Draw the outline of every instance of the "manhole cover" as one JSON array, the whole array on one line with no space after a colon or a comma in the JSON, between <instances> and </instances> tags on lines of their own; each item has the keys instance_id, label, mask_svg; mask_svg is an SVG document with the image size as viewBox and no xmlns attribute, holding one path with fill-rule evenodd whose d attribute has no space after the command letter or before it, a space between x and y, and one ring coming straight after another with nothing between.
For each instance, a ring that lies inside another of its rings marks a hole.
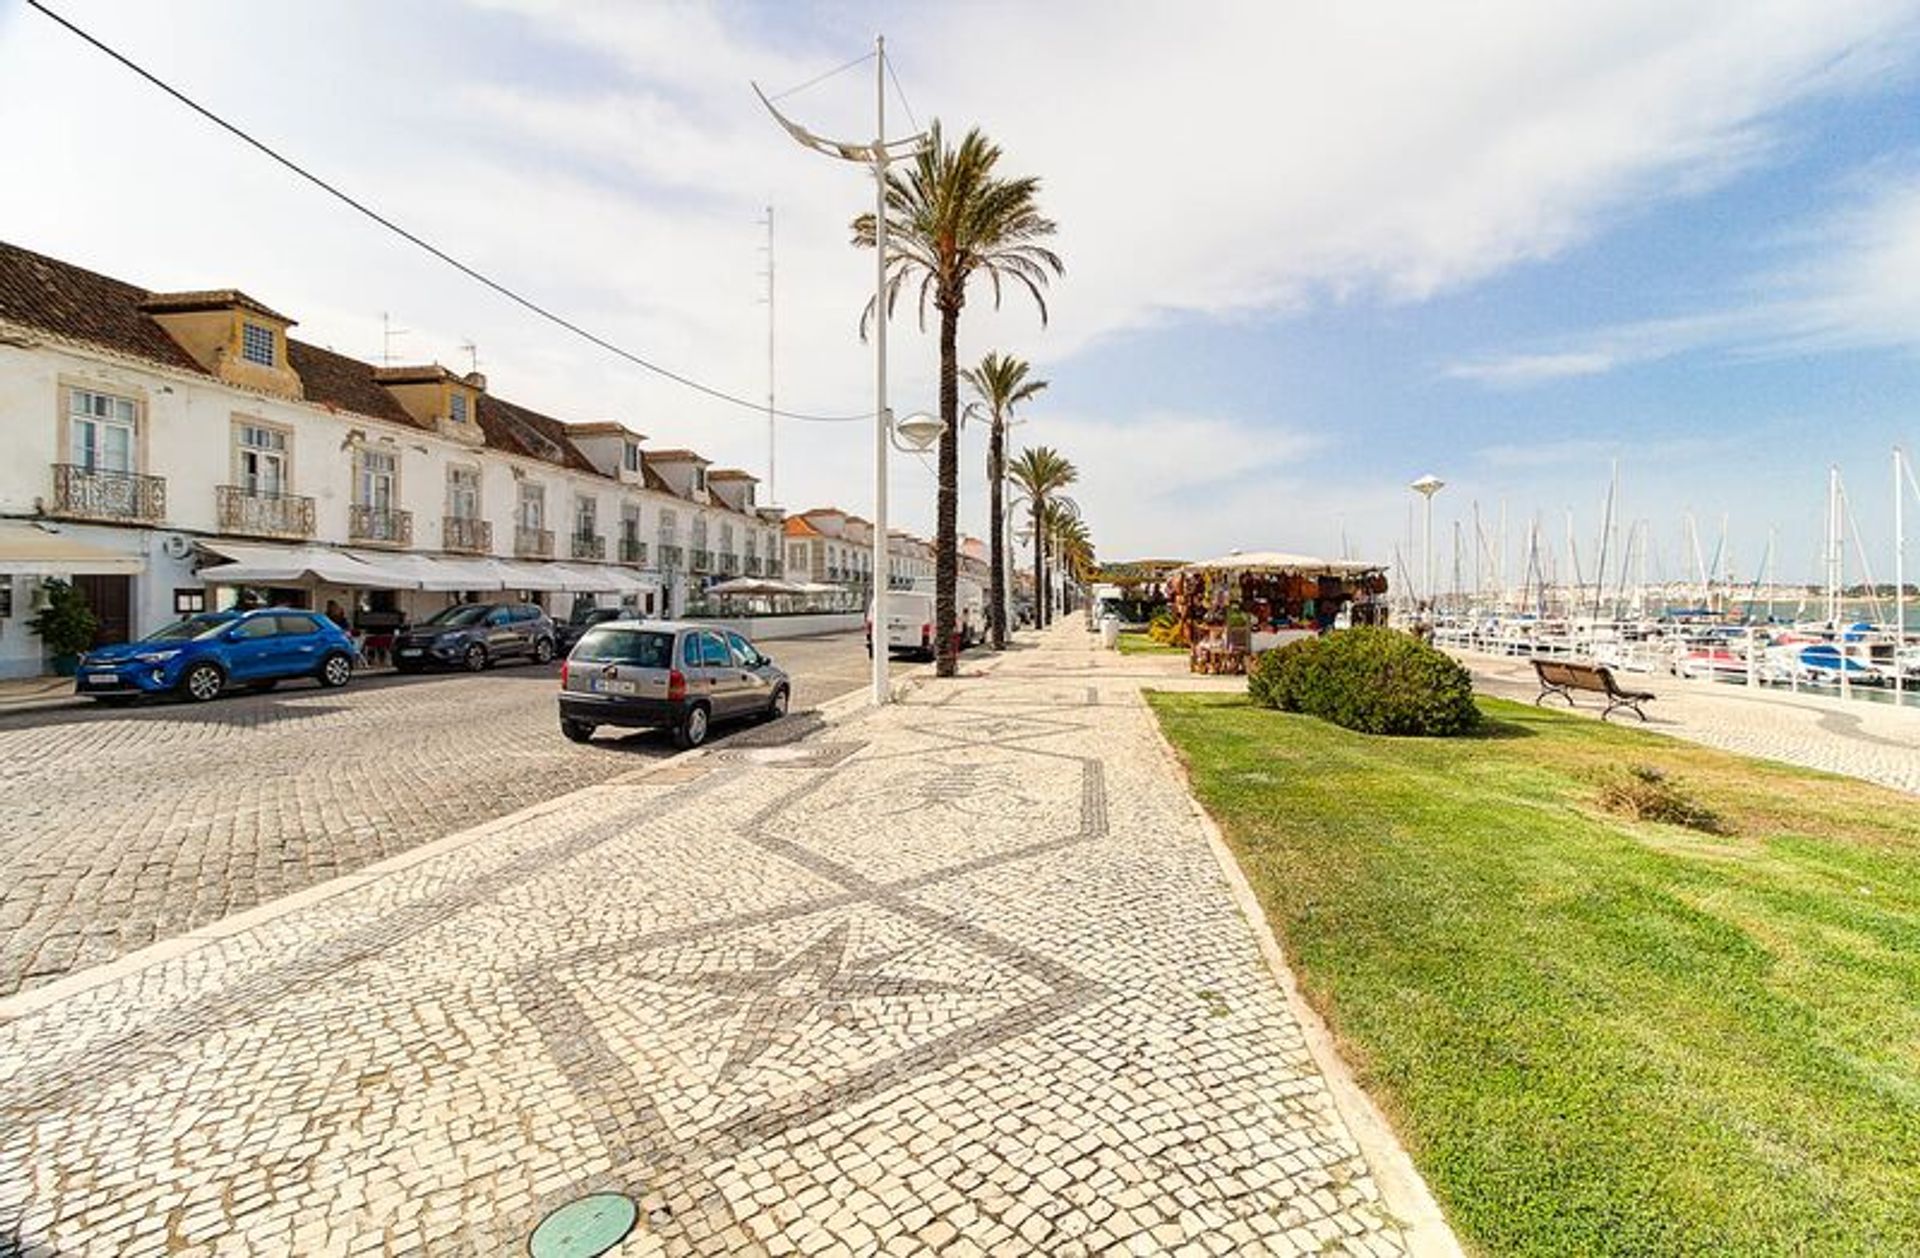
<instances>
[{"instance_id":1,"label":"manhole cover","mask_svg":"<svg viewBox=\"0 0 1920 1258\"><path fill-rule=\"evenodd\" d=\"M595 1258L611 1249L627 1236L637 1221L638 1211L634 1201L618 1193L597 1193L575 1200L553 1210L537 1226L529 1239L528 1250L532 1258Z\"/></svg>"}]
</instances>

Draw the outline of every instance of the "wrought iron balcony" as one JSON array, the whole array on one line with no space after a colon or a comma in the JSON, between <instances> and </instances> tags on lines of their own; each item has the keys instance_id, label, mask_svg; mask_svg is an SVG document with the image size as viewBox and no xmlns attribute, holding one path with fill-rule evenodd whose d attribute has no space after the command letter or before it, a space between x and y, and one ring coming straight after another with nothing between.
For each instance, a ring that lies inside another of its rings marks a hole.
<instances>
[{"instance_id":1,"label":"wrought iron balcony","mask_svg":"<svg viewBox=\"0 0 1920 1258\"><path fill-rule=\"evenodd\" d=\"M717 557L719 573L731 575L739 572L739 558L736 554L722 552Z\"/></svg>"},{"instance_id":2,"label":"wrought iron balcony","mask_svg":"<svg viewBox=\"0 0 1920 1258\"><path fill-rule=\"evenodd\" d=\"M515 555L523 557L551 558L554 550L554 536L551 530L531 528L517 525L515 537Z\"/></svg>"},{"instance_id":3,"label":"wrought iron balcony","mask_svg":"<svg viewBox=\"0 0 1920 1258\"><path fill-rule=\"evenodd\" d=\"M751 576L757 576L762 575L762 563L758 556L750 555L745 558L745 574Z\"/></svg>"},{"instance_id":4,"label":"wrought iron balcony","mask_svg":"<svg viewBox=\"0 0 1920 1258\"><path fill-rule=\"evenodd\" d=\"M406 547L412 545L412 520L410 511L380 508L361 504L351 504L349 508L349 540L362 543Z\"/></svg>"},{"instance_id":5,"label":"wrought iron balcony","mask_svg":"<svg viewBox=\"0 0 1920 1258\"><path fill-rule=\"evenodd\" d=\"M313 536L315 528L315 506L312 497L253 491L241 486L216 486L216 517L219 530L224 533L251 536L291 538L307 538Z\"/></svg>"},{"instance_id":6,"label":"wrought iron balcony","mask_svg":"<svg viewBox=\"0 0 1920 1258\"><path fill-rule=\"evenodd\" d=\"M685 565L685 552L683 548L675 544L662 542L659 547L659 555L660 567L668 569L682 569Z\"/></svg>"},{"instance_id":7,"label":"wrought iron balcony","mask_svg":"<svg viewBox=\"0 0 1920 1258\"><path fill-rule=\"evenodd\" d=\"M448 551L477 554L488 554L492 550L491 527L490 522L482 519L459 516L445 516L443 520L443 548Z\"/></svg>"},{"instance_id":8,"label":"wrought iron balcony","mask_svg":"<svg viewBox=\"0 0 1920 1258\"><path fill-rule=\"evenodd\" d=\"M54 464L54 514L67 518L114 521L159 522L166 516L166 481L160 477L102 470L67 464Z\"/></svg>"},{"instance_id":9,"label":"wrought iron balcony","mask_svg":"<svg viewBox=\"0 0 1920 1258\"><path fill-rule=\"evenodd\" d=\"M706 573L712 571L713 565L713 552L706 549L693 549L690 555L690 571L697 573Z\"/></svg>"},{"instance_id":10,"label":"wrought iron balcony","mask_svg":"<svg viewBox=\"0 0 1920 1258\"><path fill-rule=\"evenodd\" d=\"M633 537L622 537L620 541L619 557L622 564L645 566L648 561L648 544Z\"/></svg>"},{"instance_id":11,"label":"wrought iron balcony","mask_svg":"<svg viewBox=\"0 0 1920 1258\"><path fill-rule=\"evenodd\" d=\"M771 577L779 577L783 575L783 561L771 558L765 561L765 575Z\"/></svg>"},{"instance_id":12,"label":"wrought iron balcony","mask_svg":"<svg viewBox=\"0 0 1920 1258\"><path fill-rule=\"evenodd\" d=\"M573 559L604 560L606 553L606 542L604 537L585 533L576 533L571 536L570 554Z\"/></svg>"}]
</instances>

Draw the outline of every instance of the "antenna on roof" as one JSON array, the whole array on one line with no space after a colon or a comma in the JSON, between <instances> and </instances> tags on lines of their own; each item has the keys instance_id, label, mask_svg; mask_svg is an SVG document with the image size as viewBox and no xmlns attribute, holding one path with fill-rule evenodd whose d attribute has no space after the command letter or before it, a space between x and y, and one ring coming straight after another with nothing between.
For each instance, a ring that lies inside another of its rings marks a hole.
<instances>
[{"instance_id":1,"label":"antenna on roof","mask_svg":"<svg viewBox=\"0 0 1920 1258\"><path fill-rule=\"evenodd\" d=\"M477 374L479 370L479 361L477 353L477 345L470 339L463 342L458 348L469 355L470 374Z\"/></svg>"},{"instance_id":2,"label":"antenna on roof","mask_svg":"<svg viewBox=\"0 0 1920 1258\"><path fill-rule=\"evenodd\" d=\"M405 335L408 329L392 327L389 314L383 311L381 316L383 329L382 352L382 366L391 366L393 362L392 345L395 337Z\"/></svg>"}]
</instances>

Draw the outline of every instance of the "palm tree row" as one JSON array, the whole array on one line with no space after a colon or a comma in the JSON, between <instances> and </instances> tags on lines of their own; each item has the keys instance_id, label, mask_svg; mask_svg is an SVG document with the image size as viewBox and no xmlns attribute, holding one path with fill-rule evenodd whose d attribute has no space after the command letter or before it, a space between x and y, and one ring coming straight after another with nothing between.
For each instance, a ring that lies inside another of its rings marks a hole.
<instances>
[{"instance_id":1,"label":"palm tree row","mask_svg":"<svg viewBox=\"0 0 1920 1258\"><path fill-rule=\"evenodd\" d=\"M962 374L981 405L985 406L990 418L988 465L991 564L990 569L989 610L990 641L994 650L1005 650L1007 636L1006 610L1007 590L1004 483L1008 475L1005 444L1006 430L1015 407L1047 389L1048 381L1030 378L1030 365L1022 359L989 352L977 367L967 368Z\"/></svg>"},{"instance_id":2,"label":"palm tree row","mask_svg":"<svg viewBox=\"0 0 1920 1258\"><path fill-rule=\"evenodd\" d=\"M1020 490L1030 514L1034 554L1034 614L1036 624L1043 627L1053 619L1048 561L1049 552L1058 557L1066 553L1061 545L1062 539L1076 535L1083 544L1087 535L1076 504L1062 492L1079 479L1076 467L1051 446L1025 448L1011 463L1007 474ZM1086 544L1086 556L1090 558L1091 546Z\"/></svg>"},{"instance_id":3,"label":"palm tree row","mask_svg":"<svg viewBox=\"0 0 1920 1258\"><path fill-rule=\"evenodd\" d=\"M1031 177L1002 177L995 172L1002 152L975 127L955 145L947 143L939 121L933 122L925 146L908 166L889 174L885 200L889 236L884 311L871 298L861 323L863 337L872 318L890 318L902 288L916 282L921 327L931 305L939 320L939 406L945 428L938 447L935 578L936 675L951 676L957 671L957 639L959 386L958 327L970 280L979 275L989 280L996 308L1007 283L1022 289L1036 302L1043 326L1048 315L1043 289L1065 269L1059 257L1041 242L1055 233L1055 224L1038 210L1039 180ZM876 217L870 213L855 218L852 235L856 247L876 247Z\"/></svg>"}]
</instances>

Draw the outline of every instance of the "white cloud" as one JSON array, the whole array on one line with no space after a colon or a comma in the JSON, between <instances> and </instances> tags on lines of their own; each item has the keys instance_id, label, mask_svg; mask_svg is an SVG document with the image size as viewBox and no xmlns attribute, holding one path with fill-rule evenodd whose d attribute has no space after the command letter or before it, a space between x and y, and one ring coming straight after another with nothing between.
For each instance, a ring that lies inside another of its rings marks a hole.
<instances>
[{"instance_id":1,"label":"white cloud","mask_svg":"<svg viewBox=\"0 0 1920 1258\"><path fill-rule=\"evenodd\" d=\"M1491 359L1456 364L1447 368L1444 374L1451 378L1471 380L1495 386L1521 386L1551 380L1604 374L1617 364L1614 355L1604 352L1577 352L1510 355Z\"/></svg>"},{"instance_id":2,"label":"white cloud","mask_svg":"<svg viewBox=\"0 0 1920 1258\"><path fill-rule=\"evenodd\" d=\"M1018 299L997 316L978 293L963 322L962 357L1011 348L1064 382L1075 352L1098 339L1186 314L1212 318L1332 300L1414 302L1567 249L1648 204L1710 187L1769 155L1776 112L1813 95L1851 89L1905 54L1907 5L1856 0L1546 5L1520 0L1471 6L996 2L886 10L891 48L919 116L982 122L1006 147L1009 170L1039 172L1069 266L1046 333ZM796 408L842 411L869 404L869 358L852 334L871 271L846 244L848 219L866 203L860 172L798 150L771 124L745 84L792 85L859 51L870 11L492 0L427 21L367 2L311 12L214 0L156 7L105 0L70 5L77 19L465 257L677 369L755 397L766 372L755 219L770 193L780 205L781 401ZM471 337L501 392L567 417L623 416L657 438L755 468L765 460L760 422L634 371L515 310L320 198L23 9L0 21L0 119L10 138L0 209L8 238L153 286L241 285L301 318L303 335L354 353L376 352L381 310L411 329L405 353L451 360ZM1083 464L1096 535L1106 554L1325 543L1329 520L1382 493L1359 462L1308 478L1290 465L1328 439L1300 420L1200 419L1156 413L1159 400L1094 424L1062 420L1058 443ZM783 425L781 499L867 502L865 428ZM1557 346L1456 369L1492 384L1598 371L1636 348ZM864 135L872 88L862 69L792 99L792 107L826 132ZM933 342L902 323L895 344L896 405L932 402ZM925 475L910 463L895 473L898 509L912 527L931 525ZM1243 479L1187 483L1193 460L1240 468ZM1902 315L1891 281L1882 308L1854 307L1879 324ZM963 498L975 531L984 522L975 492Z\"/></svg>"}]
</instances>

